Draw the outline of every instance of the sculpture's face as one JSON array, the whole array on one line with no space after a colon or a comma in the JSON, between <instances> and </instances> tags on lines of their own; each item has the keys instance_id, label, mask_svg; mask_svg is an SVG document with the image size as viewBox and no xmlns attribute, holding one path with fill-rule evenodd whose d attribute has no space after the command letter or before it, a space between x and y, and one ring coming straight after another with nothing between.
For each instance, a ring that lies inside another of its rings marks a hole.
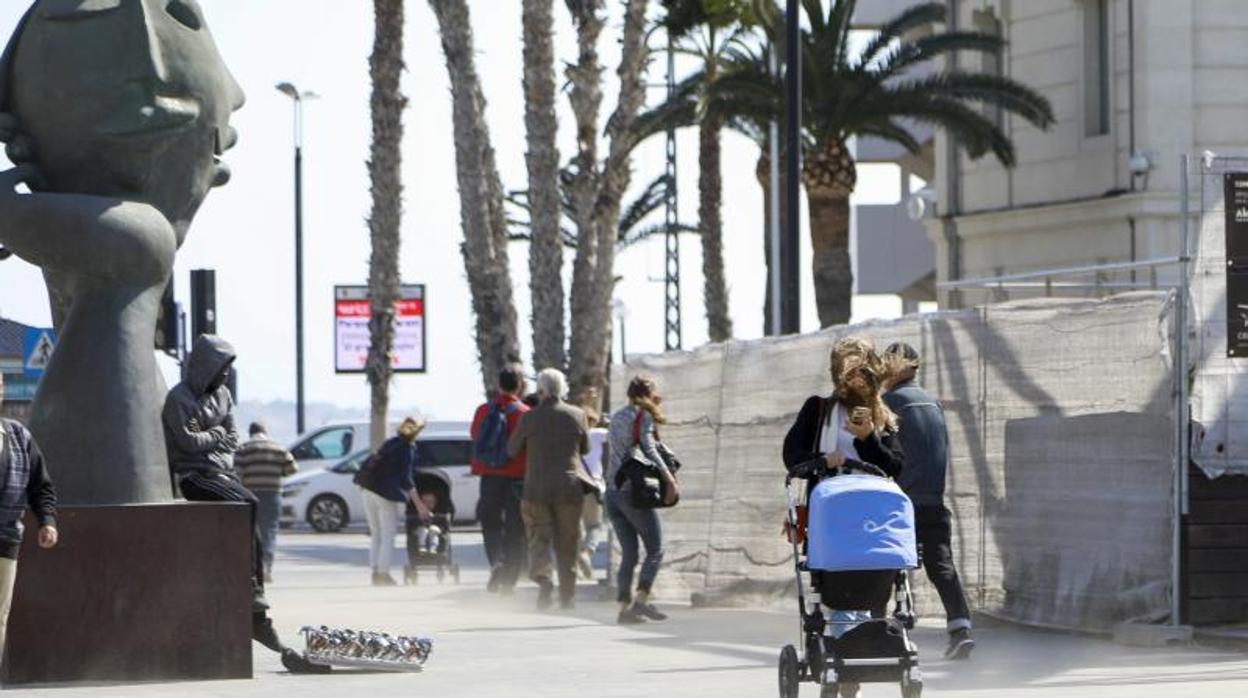
<instances>
[{"instance_id":1,"label":"sculpture's face","mask_svg":"<svg viewBox=\"0 0 1248 698\"><path fill-rule=\"evenodd\" d=\"M23 130L34 139L35 161L46 175L46 190L122 197L146 202L160 210L177 228L180 244L190 221L211 187L228 179L228 171L218 158L237 138L229 123L230 114L242 106L245 97L221 59L196 0L39 0L21 34L13 60L10 100Z\"/></svg>"}]
</instances>

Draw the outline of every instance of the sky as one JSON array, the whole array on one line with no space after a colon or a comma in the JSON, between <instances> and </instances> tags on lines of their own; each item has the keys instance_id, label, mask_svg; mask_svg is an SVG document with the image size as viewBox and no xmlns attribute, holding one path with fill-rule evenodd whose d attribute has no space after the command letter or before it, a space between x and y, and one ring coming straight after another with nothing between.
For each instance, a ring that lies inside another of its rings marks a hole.
<instances>
[{"instance_id":1,"label":"sky","mask_svg":"<svg viewBox=\"0 0 1248 698\"><path fill-rule=\"evenodd\" d=\"M178 255L175 277L178 300L188 305L190 269L216 269L218 332L236 346L241 401L294 400L295 380L293 186L293 102L273 87L284 80L321 96L304 104L304 158L305 370L308 401L358 408L368 406L368 387L362 375L335 375L333 361L333 286L366 283L369 248L366 220L370 203L365 162L370 141L368 60L373 30L372 4L364 0L199 0L221 53L247 97L247 105L231 118L241 141L224 156L234 174L229 184L210 193ZM463 419L481 398L469 294L463 269L449 87L434 15L426 2L407 2L403 91L409 98L402 151L405 193L400 268L404 282L426 284L428 373L400 375L391 389L393 409L416 409L436 419ZM487 101L486 113L505 189L527 188L522 77L521 2L470 2L478 67ZM763 332L762 196L753 174L758 151L748 140L726 132L723 163L726 274L737 338L758 338ZM663 350L663 244L657 237L617 257L618 297L626 304L628 354ZM15 258L0 263L0 316L37 326L51 325L45 290L39 270ZM684 236L681 243L683 346L690 349L708 341L702 302L701 257L697 237ZM697 223L697 138L691 130L680 135L678 145L681 220ZM603 121L615 104L620 7L607 2L612 15L599 45L606 75ZM518 243L510 251L524 357L530 356L527 249ZM855 202L884 203L895 197L896 175L885 166L863 166ZM634 192L664 171L662 138L642 146L634 159ZM555 3L557 66L575 58L575 34L562 3ZM892 297L861 297L855 302L855 319L898 315L901 303ZM803 232L803 331L817 330L807 242ZM0 36L9 36L28 3L10 0L0 3ZM574 151L571 112L560 98L560 160ZM654 61L648 79L655 86L663 83L663 61ZM176 382L176 365L162 359L168 382ZM662 100L662 89L649 90L651 105Z\"/></svg>"}]
</instances>

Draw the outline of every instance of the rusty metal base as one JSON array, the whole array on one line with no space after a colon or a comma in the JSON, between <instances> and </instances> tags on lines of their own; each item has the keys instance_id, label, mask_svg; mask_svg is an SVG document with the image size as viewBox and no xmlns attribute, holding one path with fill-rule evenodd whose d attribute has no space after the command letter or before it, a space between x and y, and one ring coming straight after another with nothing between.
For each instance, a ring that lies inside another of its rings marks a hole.
<instances>
[{"instance_id":1,"label":"rusty metal base","mask_svg":"<svg viewBox=\"0 0 1248 698\"><path fill-rule=\"evenodd\" d=\"M5 685L91 681L133 681L252 678L251 621L251 521L247 505L179 502L168 504L61 508L58 517L60 545L51 551L35 546L35 524L28 518L8 630L3 675Z\"/></svg>"}]
</instances>

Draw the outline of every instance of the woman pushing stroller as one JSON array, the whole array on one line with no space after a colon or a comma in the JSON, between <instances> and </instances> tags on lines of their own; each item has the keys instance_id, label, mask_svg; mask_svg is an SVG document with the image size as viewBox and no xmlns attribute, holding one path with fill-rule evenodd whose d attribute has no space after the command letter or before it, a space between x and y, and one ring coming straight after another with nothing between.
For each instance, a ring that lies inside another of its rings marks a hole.
<instances>
[{"instance_id":1,"label":"woman pushing stroller","mask_svg":"<svg viewBox=\"0 0 1248 698\"><path fill-rule=\"evenodd\" d=\"M806 401L784 440L783 457L790 479L807 479L806 498L814 507L816 498L829 505L834 499L822 489L816 493L819 483L829 477L855 472L884 477L867 477L861 488L896 490L895 496L886 492L884 499L903 502L896 518L901 519L910 504L894 485L883 480L896 477L901 473L905 459L898 434L897 420L882 399L883 363L868 338L849 337L838 340L831 351L830 366L834 390L830 396L812 396ZM818 592L823 615L803 609L804 626L817 629L807 635L805 673L824 684L824 696L859 697L859 681L842 658L833 665L831 648L853 645L854 636L847 634L873 618L883 618L898 579L898 567L866 561L862 566L827 565L822 561L828 548L816 536L833 536L843 548L856 536L851 530L831 531L815 530L833 519L828 516L817 522L812 509L810 548L799 551L799 557L807 553L812 587ZM908 667L913 651L905 640L896 647L900 668ZM881 530L893 522L863 521L852 527L860 530L870 524ZM838 489L855 488L848 477ZM782 696L785 691L784 663L782 659ZM912 551L888 560L913 557ZM876 630L863 628L859 635L868 635ZM801 526L801 520L790 520L790 526ZM913 549L912 535L906 547Z\"/></svg>"}]
</instances>

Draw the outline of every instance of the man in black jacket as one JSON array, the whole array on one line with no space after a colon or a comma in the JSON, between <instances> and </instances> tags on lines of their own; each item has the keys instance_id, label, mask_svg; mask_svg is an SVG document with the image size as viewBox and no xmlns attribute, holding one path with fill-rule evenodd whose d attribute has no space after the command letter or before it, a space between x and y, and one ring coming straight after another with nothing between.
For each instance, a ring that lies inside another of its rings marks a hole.
<instances>
[{"instance_id":1,"label":"man in black jacket","mask_svg":"<svg viewBox=\"0 0 1248 698\"><path fill-rule=\"evenodd\" d=\"M255 527L257 498L244 487L234 468L234 454L240 443L233 413L233 399L227 384L230 371L236 357L233 347L223 339L212 335L201 335L196 340L186 365L186 378L169 392L162 413L162 418L170 467L176 477L177 487L188 501L247 503L251 507L252 529L253 640L282 655L282 664L293 673L321 673L329 668L311 663L281 642L267 613L269 606L263 595L263 557L259 533Z\"/></svg>"},{"instance_id":2,"label":"man in black jacket","mask_svg":"<svg viewBox=\"0 0 1248 698\"><path fill-rule=\"evenodd\" d=\"M41 548L52 548L59 542L55 518L57 500L52 482L46 471L42 455L27 428L15 421L0 418L0 659L4 653L6 630L16 576L18 552L22 542L23 530L21 519L28 507L39 524L38 543ZM0 372L0 406L4 399L4 379Z\"/></svg>"},{"instance_id":3,"label":"man in black jacket","mask_svg":"<svg viewBox=\"0 0 1248 698\"><path fill-rule=\"evenodd\" d=\"M884 400L900 420L899 436L907 457L906 466L898 478L898 483L914 503L917 537L926 574L937 590L946 612L949 643L945 656L954 659L967 659L975 645L971 635L970 611L953 561L951 542L951 513L944 503L945 480L948 460L948 433L942 409L915 381L920 360L917 350L905 343L895 343L885 350L885 359L894 372Z\"/></svg>"}]
</instances>

